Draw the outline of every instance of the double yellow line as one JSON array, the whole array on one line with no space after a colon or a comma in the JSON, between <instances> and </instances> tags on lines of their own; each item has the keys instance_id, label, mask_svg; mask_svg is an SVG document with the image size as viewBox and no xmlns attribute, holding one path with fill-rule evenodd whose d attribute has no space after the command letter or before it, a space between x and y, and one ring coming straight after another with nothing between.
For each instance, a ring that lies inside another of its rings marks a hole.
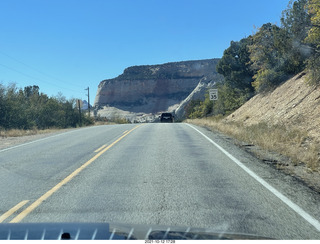
<instances>
[{"instance_id":1,"label":"double yellow line","mask_svg":"<svg viewBox=\"0 0 320 244\"><path fill-rule=\"evenodd\" d=\"M9 217L14 213L24 206L26 204L30 201L28 200L24 200L22 201L13 207L2 215L0 217L0 223L1 223L6 219Z\"/></svg>"},{"instance_id":2,"label":"double yellow line","mask_svg":"<svg viewBox=\"0 0 320 244\"><path fill-rule=\"evenodd\" d=\"M49 198L52 194L59 190L61 187L67 183L77 175L85 168L88 166L113 146L120 141L134 130L138 128L138 127L142 125L138 125L132 129L128 131L127 131L120 137L108 146L104 145L95 151L95 152L99 152L97 154L85 163L70 174L47 192L44 194L18 215L9 222L11 223L15 223L19 222L24 218L44 201ZM2 217L3 218L2 222L5 218L7 218L28 202L28 200L25 200L18 204L14 207L1 216L0 217L0 221Z\"/></svg>"}]
</instances>

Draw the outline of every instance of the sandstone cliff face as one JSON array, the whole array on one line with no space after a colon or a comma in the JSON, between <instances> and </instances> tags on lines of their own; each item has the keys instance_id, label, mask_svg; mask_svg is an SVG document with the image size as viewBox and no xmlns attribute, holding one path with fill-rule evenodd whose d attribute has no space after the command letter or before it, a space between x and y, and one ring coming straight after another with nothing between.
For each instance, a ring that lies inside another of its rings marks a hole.
<instances>
[{"instance_id":1,"label":"sandstone cliff face","mask_svg":"<svg viewBox=\"0 0 320 244\"><path fill-rule=\"evenodd\" d=\"M101 110L105 106L110 107L114 107L121 110L137 113L154 114L164 111L169 111L173 112L179 105L183 101L189 96L198 85L200 80L205 81L206 84L214 80L218 81L222 79L216 72L216 65L219 59L202 60L168 63L160 65L153 65L133 66L125 69L123 74L113 79L110 79L100 82L94 104L95 107Z\"/></svg>"}]
</instances>

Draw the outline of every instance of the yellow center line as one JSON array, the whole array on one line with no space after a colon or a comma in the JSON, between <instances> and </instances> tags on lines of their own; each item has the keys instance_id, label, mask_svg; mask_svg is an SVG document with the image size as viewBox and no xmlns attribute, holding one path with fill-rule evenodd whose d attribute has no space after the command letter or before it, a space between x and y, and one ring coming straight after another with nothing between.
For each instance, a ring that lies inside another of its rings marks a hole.
<instances>
[{"instance_id":1,"label":"yellow center line","mask_svg":"<svg viewBox=\"0 0 320 244\"><path fill-rule=\"evenodd\" d=\"M0 217L0 223L1 223L6 219L12 215L13 213L17 211L27 203L29 202L29 200L26 200L22 201L6 212L2 215Z\"/></svg>"},{"instance_id":2,"label":"yellow center line","mask_svg":"<svg viewBox=\"0 0 320 244\"><path fill-rule=\"evenodd\" d=\"M100 151L105 147L108 145L106 144L102 146L94 151L96 153Z\"/></svg>"},{"instance_id":3,"label":"yellow center line","mask_svg":"<svg viewBox=\"0 0 320 244\"><path fill-rule=\"evenodd\" d=\"M129 130L127 130L122 133L124 134Z\"/></svg>"},{"instance_id":4,"label":"yellow center line","mask_svg":"<svg viewBox=\"0 0 320 244\"><path fill-rule=\"evenodd\" d=\"M24 218L37 207L44 201L48 198L55 192L61 188L61 187L67 183L84 169L98 158L104 153L117 143L134 130L141 126L142 125L139 125L130 130L125 134L118 138L118 139L98 153L96 155L81 166L60 182L55 186L39 198L23 211L13 219L9 222L11 223L15 223L19 222Z\"/></svg>"}]
</instances>

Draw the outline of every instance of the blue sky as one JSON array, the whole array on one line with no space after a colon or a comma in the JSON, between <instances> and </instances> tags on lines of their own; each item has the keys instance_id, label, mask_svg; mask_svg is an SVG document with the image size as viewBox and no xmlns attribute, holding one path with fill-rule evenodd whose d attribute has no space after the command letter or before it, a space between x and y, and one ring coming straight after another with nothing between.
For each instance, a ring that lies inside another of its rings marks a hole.
<instances>
[{"instance_id":1,"label":"blue sky","mask_svg":"<svg viewBox=\"0 0 320 244\"><path fill-rule=\"evenodd\" d=\"M39 85L40 91L54 97L59 91L68 98L75 98L86 99L86 93L85 88L90 87L90 101L93 102L100 81L116 77L121 74L126 67L137 65L162 64L168 62L215 58L221 58L224 50L229 47L230 41L237 41L252 34L256 28L267 22L279 24L282 11L287 8L289 0L108 0L0 0L0 83L5 85L15 82L19 88L31 85Z\"/></svg>"}]
</instances>

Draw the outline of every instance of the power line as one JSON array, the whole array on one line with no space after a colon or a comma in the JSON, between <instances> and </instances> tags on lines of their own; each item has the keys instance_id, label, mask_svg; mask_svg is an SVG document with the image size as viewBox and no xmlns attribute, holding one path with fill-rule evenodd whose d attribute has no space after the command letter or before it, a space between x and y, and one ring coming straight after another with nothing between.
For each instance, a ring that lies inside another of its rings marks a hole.
<instances>
[{"instance_id":1,"label":"power line","mask_svg":"<svg viewBox=\"0 0 320 244\"><path fill-rule=\"evenodd\" d=\"M0 51L1 54L21 64L27 67L32 70L33 70L43 75L53 79L64 83L68 83L72 85L76 86L79 84L73 84L69 82L67 82L56 77L39 70L39 69L33 67L13 57L7 54L2 51Z\"/></svg>"},{"instance_id":2,"label":"power line","mask_svg":"<svg viewBox=\"0 0 320 244\"><path fill-rule=\"evenodd\" d=\"M58 88L67 90L81 94L79 93L81 92L74 90L64 87L62 87L50 82L46 81L43 80L29 75L18 70L10 67L6 65L0 63L0 66L4 67L8 69L18 73L22 75L30 78L36 81L38 81L43 82L56 87Z\"/></svg>"}]
</instances>

